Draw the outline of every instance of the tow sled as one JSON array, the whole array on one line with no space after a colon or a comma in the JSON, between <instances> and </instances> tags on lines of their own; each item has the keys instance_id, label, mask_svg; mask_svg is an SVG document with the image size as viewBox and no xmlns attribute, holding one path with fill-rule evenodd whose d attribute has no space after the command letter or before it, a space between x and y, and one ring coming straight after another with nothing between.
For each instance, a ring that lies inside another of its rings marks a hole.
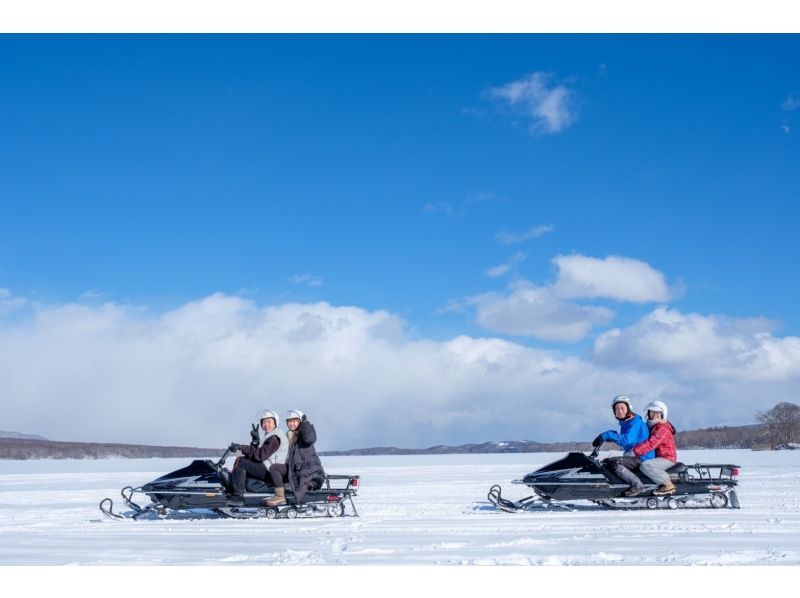
<instances>
[{"instance_id":1,"label":"tow sled","mask_svg":"<svg viewBox=\"0 0 800 598\"><path fill-rule=\"evenodd\" d=\"M489 502L502 511L511 512L520 512L559 508L570 510L578 506L564 501L588 501L606 508L629 509L685 508L741 508L735 490L740 467L732 464L712 464L700 463L689 465L678 463L667 471L676 489L674 494L662 497L650 495L659 486L639 471L635 472L645 486L645 492L635 497L625 497L622 493L630 487L597 458L599 447L588 454L570 451L565 457L528 474L521 480L515 480L511 483L527 485L536 493L515 502L502 497L501 485L492 485L487 496Z\"/></svg>"},{"instance_id":2,"label":"tow sled","mask_svg":"<svg viewBox=\"0 0 800 598\"><path fill-rule=\"evenodd\" d=\"M258 518L278 518L359 516L352 498L357 495L359 484L359 475L326 475L320 487L306 492L302 501L298 501L287 484L285 491L287 504L276 507L268 507L264 502L274 496L274 486L254 479L247 478L243 505L230 503L229 496L232 491L230 472L223 466L230 452L226 450L219 461L205 460L196 460L186 467L167 474L140 487L125 486L121 491L122 502L131 510L121 513L115 512L113 500L105 497L98 506L104 514L114 519L164 518L172 511L183 511L208 510L226 517L243 519ZM143 506L134 500L134 494L145 494L151 499L150 503Z\"/></svg>"}]
</instances>

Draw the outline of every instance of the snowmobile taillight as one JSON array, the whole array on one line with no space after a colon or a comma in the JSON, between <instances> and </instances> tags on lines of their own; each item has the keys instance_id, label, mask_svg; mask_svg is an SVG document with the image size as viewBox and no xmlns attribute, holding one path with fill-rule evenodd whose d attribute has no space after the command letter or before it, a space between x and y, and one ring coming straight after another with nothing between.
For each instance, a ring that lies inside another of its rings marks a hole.
<instances>
[{"instance_id":1,"label":"snowmobile taillight","mask_svg":"<svg viewBox=\"0 0 800 598\"><path fill-rule=\"evenodd\" d=\"M351 477L350 482L351 487L356 488L358 488L359 482L359 478L352 478Z\"/></svg>"},{"instance_id":2,"label":"snowmobile taillight","mask_svg":"<svg viewBox=\"0 0 800 598\"><path fill-rule=\"evenodd\" d=\"M328 502L336 502L339 500L338 496L334 495L328 495L326 498Z\"/></svg>"},{"instance_id":3,"label":"snowmobile taillight","mask_svg":"<svg viewBox=\"0 0 800 598\"><path fill-rule=\"evenodd\" d=\"M734 476L738 476L739 474L739 468L733 468L732 471L732 475Z\"/></svg>"}]
</instances>

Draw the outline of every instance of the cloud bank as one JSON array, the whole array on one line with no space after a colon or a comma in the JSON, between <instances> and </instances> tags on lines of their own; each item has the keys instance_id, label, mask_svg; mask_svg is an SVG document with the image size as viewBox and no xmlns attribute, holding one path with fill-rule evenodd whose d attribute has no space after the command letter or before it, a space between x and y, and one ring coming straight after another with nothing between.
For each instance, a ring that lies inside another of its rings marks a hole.
<instances>
[{"instance_id":1,"label":"cloud bank","mask_svg":"<svg viewBox=\"0 0 800 598\"><path fill-rule=\"evenodd\" d=\"M774 324L762 319L747 320L689 314L660 307L629 327L601 334L585 356L534 348L501 339L460 336L442 342L408 335L405 322L393 313L325 303L269 305L218 293L158 315L138 306L72 304L44 306L17 300L17 312L0 318L0 377L3 381L3 428L70 440L221 446L233 440L244 441L254 413L261 408L305 410L317 424L321 449L382 445L412 446L508 439L562 440L587 439L614 424L607 406L609 397L622 392L632 395L637 407L652 399L667 400L679 428L752 422L754 412L797 397L800 390L800 338L775 336ZM601 311L575 309L571 314L557 303L549 315L560 322L557 334L608 316ZM538 302L547 309L553 291L521 284L515 291L521 305ZM535 325L546 331L545 317Z\"/></svg>"}]
</instances>

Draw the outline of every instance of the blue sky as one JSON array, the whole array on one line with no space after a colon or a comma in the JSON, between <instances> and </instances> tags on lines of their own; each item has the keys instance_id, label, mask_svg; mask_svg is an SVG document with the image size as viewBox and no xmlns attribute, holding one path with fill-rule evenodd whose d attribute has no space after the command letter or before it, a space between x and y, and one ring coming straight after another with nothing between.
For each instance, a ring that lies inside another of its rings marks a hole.
<instances>
[{"instance_id":1,"label":"blue sky","mask_svg":"<svg viewBox=\"0 0 800 598\"><path fill-rule=\"evenodd\" d=\"M31 339L50 313L70 305L94 314L113 304L135 322L151 322L215 295L240 299L259 309L295 304L358 308L368 315L384 311L401 323L403 343L498 339L520 350L541 350L590 364L669 376L683 391L700 382L679 371L673 358L649 364L599 360L598 337L613 328L629 334L658 308L752 328L752 339L768 334L791 357L777 384L787 400L799 388L800 362L793 362L800 325L796 304L800 286L792 266L800 257L796 235L800 181L800 38L793 36L444 35L440 36L5 36L0 44L0 332ZM486 430L460 422L428 432L384 431L396 444L520 437L532 427L509 430L498 420ZM528 323L537 300L522 299L521 312L510 305L520 289L544 291L551 315L583 322L584 328L544 332ZM749 412L775 404L775 393L738 410L729 423L749 423ZM686 424L711 424L726 393L715 385L706 416ZM615 290L641 274L647 279L644 299ZM604 419L604 412L566 433L576 438ZM342 445L376 440L350 432L337 440ZM673 398L668 391L640 390L641 397ZM11 422L31 433L32 415ZM624 259L605 271L610 255Z\"/></svg>"}]
</instances>

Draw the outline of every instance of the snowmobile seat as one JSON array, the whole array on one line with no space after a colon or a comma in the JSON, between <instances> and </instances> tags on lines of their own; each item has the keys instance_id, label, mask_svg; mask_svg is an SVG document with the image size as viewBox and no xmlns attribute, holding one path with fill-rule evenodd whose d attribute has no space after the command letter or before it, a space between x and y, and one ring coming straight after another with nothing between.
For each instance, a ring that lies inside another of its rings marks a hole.
<instances>
[{"instance_id":1,"label":"snowmobile seat","mask_svg":"<svg viewBox=\"0 0 800 598\"><path fill-rule=\"evenodd\" d=\"M272 483L254 478L247 477L245 487L247 492L259 494L274 494L275 490ZM291 486L285 483L284 487L287 492L291 492Z\"/></svg>"},{"instance_id":2,"label":"snowmobile seat","mask_svg":"<svg viewBox=\"0 0 800 598\"><path fill-rule=\"evenodd\" d=\"M680 462L678 462L673 466L666 471L666 473L671 474L680 474L686 472L686 465Z\"/></svg>"},{"instance_id":3,"label":"snowmobile seat","mask_svg":"<svg viewBox=\"0 0 800 598\"><path fill-rule=\"evenodd\" d=\"M272 483L254 478L247 477L245 487L248 492L264 494L269 493L274 493L274 487Z\"/></svg>"}]
</instances>

